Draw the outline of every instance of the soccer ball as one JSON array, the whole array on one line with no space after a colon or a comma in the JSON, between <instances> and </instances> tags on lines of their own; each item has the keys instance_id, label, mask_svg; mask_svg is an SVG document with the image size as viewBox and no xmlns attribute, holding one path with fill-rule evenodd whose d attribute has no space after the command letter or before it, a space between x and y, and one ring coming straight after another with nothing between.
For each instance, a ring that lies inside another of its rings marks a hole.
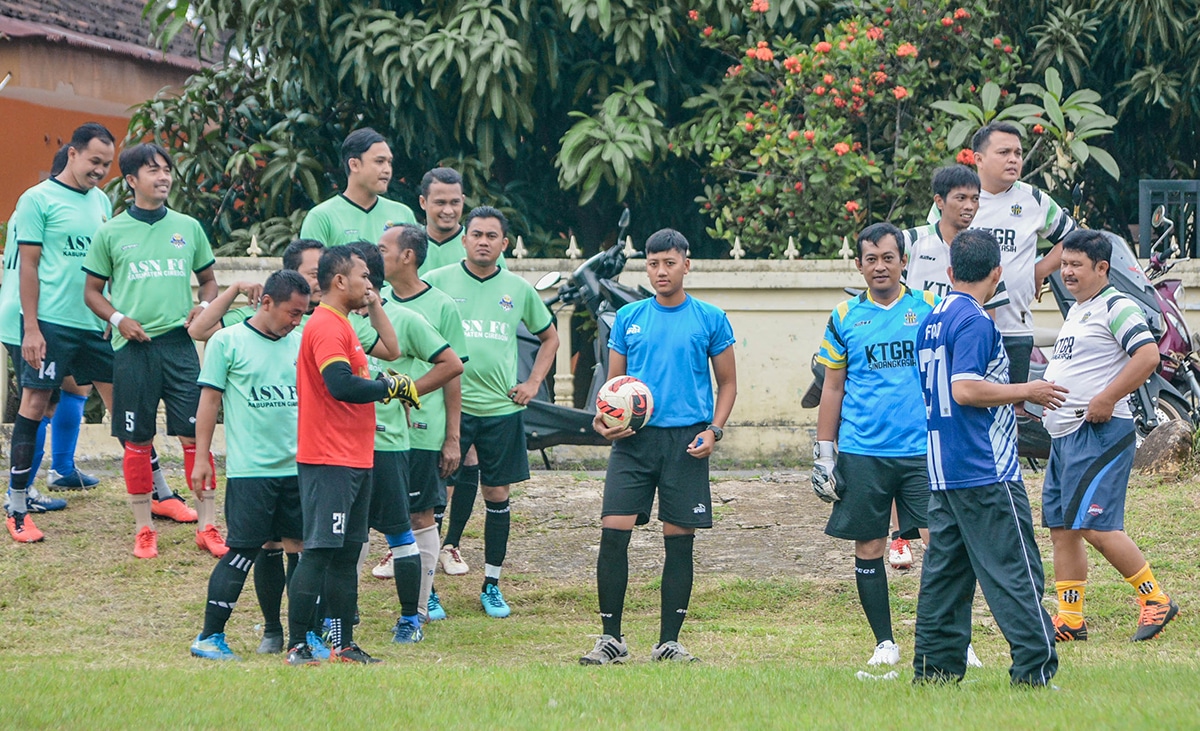
<instances>
[{"instance_id":1,"label":"soccer ball","mask_svg":"<svg viewBox=\"0 0 1200 731\"><path fill-rule=\"evenodd\" d=\"M597 411L605 425L611 427L627 427L637 431L650 420L654 406L652 394L646 384L638 379L630 376L617 376L602 385L597 395L596 402Z\"/></svg>"}]
</instances>

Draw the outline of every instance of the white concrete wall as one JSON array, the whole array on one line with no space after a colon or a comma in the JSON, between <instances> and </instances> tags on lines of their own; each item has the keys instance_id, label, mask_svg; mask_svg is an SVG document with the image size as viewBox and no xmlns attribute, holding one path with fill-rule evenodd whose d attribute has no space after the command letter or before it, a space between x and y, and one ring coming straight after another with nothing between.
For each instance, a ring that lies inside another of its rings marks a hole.
<instances>
[{"instance_id":1,"label":"white concrete wall","mask_svg":"<svg viewBox=\"0 0 1200 731\"><path fill-rule=\"evenodd\" d=\"M816 411L801 409L799 403L811 380L810 360L818 345L830 311L845 297L842 287L863 287L863 281L850 260L762 261L695 260L685 286L694 296L722 307L728 313L737 338L739 396L720 453L738 459L784 459L808 456L814 435ZM216 276L222 286L241 280L262 281L281 264L277 258L229 258L217 260ZM511 269L533 282L551 270L569 274L580 262L565 260L509 260ZM1036 326L1055 332L1062 320L1049 294L1035 309ZM99 434L88 437L82 451L114 451L115 443L100 426L89 428ZM1189 262L1178 265L1171 275L1181 277L1188 288L1200 287L1200 264ZM648 284L639 261L630 262L620 280L627 285ZM561 373L569 361L569 341L564 337L559 361ZM1190 308L1187 313L1190 326L1200 326L1200 313ZM561 392L569 387L569 376L556 384ZM576 453L580 450L558 448L564 453Z\"/></svg>"}]
</instances>

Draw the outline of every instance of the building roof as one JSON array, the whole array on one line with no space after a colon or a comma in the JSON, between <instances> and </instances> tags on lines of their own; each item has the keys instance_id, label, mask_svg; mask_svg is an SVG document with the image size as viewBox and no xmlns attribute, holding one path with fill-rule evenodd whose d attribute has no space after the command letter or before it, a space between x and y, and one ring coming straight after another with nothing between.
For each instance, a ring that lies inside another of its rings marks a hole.
<instances>
[{"instance_id":1,"label":"building roof","mask_svg":"<svg viewBox=\"0 0 1200 731\"><path fill-rule=\"evenodd\" d=\"M201 68L201 60L191 35L186 29L178 34L165 54L151 39L151 23L141 16L145 6L145 0L0 0L0 35L15 38L44 38L52 42L57 42L195 69Z\"/></svg>"}]
</instances>

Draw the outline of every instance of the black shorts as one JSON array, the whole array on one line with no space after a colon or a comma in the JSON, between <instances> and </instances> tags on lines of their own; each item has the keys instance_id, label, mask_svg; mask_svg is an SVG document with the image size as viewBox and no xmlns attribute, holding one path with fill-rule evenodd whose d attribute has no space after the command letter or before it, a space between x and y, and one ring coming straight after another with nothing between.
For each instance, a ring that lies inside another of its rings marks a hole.
<instances>
[{"instance_id":1,"label":"black shorts","mask_svg":"<svg viewBox=\"0 0 1200 731\"><path fill-rule=\"evenodd\" d=\"M886 537L890 534L891 506L895 500L902 538L914 538L919 535L918 528L927 528L930 487L926 457L877 457L839 453L833 476L839 486L840 500L834 503L825 531L826 535L847 540L868 541Z\"/></svg>"},{"instance_id":2,"label":"black shorts","mask_svg":"<svg viewBox=\"0 0 1200 731\"><path fill-rule=\"evenodd\" d=\"M330 465L314 465L298 463L298 477L303 517L303 536L304 548L340 548L347 542L366 543L369 536L368 526L372 487L372 469Z\"/></svg>"},{"instance_id":3,"label":"black shorts","mask_svg":"<svg viewBox=\"0 0 1200 731\"><path fill-rule=\"evenodd\" d=\"M408 505L410 513L417 513L435 509L440 506L445 506L447 502L446 482L440 475L441 451L412 449L408 453Z\"/></svg>"},{"instance_id":4,"label":"black shorts","mask_svg":"<svg viewBox=\"0 0 1200 731\"><path fill-rule=\"evenodd\" d=\"M283 537L299 540L304 534L304 528L298 480L296 476L279 477L251 477L227 479L224 508L227 528L226 544L238 548L257 547L268 541L276 541Z\"/></svg>"},{"instance_id":5,"label":"black shorts","mask_svg":"<svg viewBox=\"0 0 1200 731\"><path fill-rule=\"evenodd\" d=\"M686 528L711 528L712 514L708 458L697 459L686 452L687 447L707 425L702 423L686 427L644 428L632 436L614 442L608 464L601 515L637 515L637 525L648 523L656 489L659 497L658 518L663 522Z\"/></svg>"},{"instance_id":6,"label":"black shorts","mask_svg":"<svg viewBox=\"0 0 1200 731\"><path fill-rule=\"evenodd\" d=\"M111 383L113 379L114 355L111 345L101 332L54 324L39 320L39 327L46 343L46 352L40 369L35 369L22 359L20 346L15 348L14 366L19 368L20 385L25 388L46 390L59 388L64 378L71 374L79 385L86 385L94 382ZM20 328L22 340L24 336L23 321Z\"/></svg>"},{"instance_id":7,"label":"black shorts","mask_svg":"<svg viewBox=\"0 0 1200 731\"><path fill-rule=\"evenodd\" d=\"M1035 339L1031 336L1002 336L1003 346L1010 361L1009 374L1009 382L1014 384L1028 382L1031 357Z\"/></svg>"},{"instance_id":8,"label":"black shorts","mask_svg":"<svg viewBox=\"0 0 1200 731\"><path fill-rule=\"evenodd\" d=\"M195 437L195 418L201 390L197 382L200 366L195 346L184 328L178 328L146 342L130 342L115 353L113 391L112 435L136 444L150 442L155 437L158 402L162 400L166 409L167 435L191 438Z\"/></svg>"},{"instance_id":9,"label":"black shorts","mask_svg":"<svg viewBox=\"0 0 1200 731\"><path fill-rule=\"evenodd\" d=\"M485 486L504 486L528 480L530 475L522 411L507 415L482 417L463 413L461 417L461 447L464 460L471 446L475 446L479 461L481 484Z\"/></svg>"},{"instance_id":10,"label":"black shorts","mask_svg":"<svg viewBox=\"0 0 1200 731\"><path fill-rule=\"evenodd\" d=\"M386 535L396 535L411 529L411 525L408 500L409 468L408 451L374 451L374 453L374 466L372 470L372 482L369 525L373 529Z\"/></svg>"}]
</instances>

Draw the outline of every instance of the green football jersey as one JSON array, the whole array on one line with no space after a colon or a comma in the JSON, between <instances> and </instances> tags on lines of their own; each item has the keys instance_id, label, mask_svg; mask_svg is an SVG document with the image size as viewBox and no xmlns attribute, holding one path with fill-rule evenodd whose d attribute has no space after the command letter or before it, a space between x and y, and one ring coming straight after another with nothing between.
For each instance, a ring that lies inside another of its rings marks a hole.
<instances>
[{"instance_id":1,"label":"green football jersey","mask_svg":"<svg viewBox=\"0 0 1200 731\"><path fill-rule=\"evenodd\" d=\"M440 290L431 286L409 299L400 298L392 288L385 288L385 294L389 300L422 316L449 345L463 362L467 363L466 341L459 312L454 300ZM440 451L445 441L446 409L443 389L438 389L421 397L422 409L410 411L410 449ZM430 363L417 359L410 359L406 367L397 369L409 375L416 381L434 367Z\"/></svg>"},{"instance_id":2,"label":"green football jersey","mask_svg":"<svg viewBox=\"0 0 1200 731\"><path fill-rule=\"evenodd\" d=\"M415 223L415 218L411 209L403 203L379 197L370 209L363 209L340 193L314 207L305 217L301 229L301 238L314 239L330 247L362 240L377 243L382 233L392 226L404 223Z\"/></svg>"},{"instance_id":3,"label":"green football jersey","mask_svg":"<svg viewBox=\"0 0 1200 731\"><path fill-rule=\"evenodd\" d=\"M87 272L108 280L112 305L121 313L139 322L147 335L152 338L183 326L194 304L191 281L192 273L202 271L216 263L207 237L197 219L168 209L164 217L153 223L141 222L127 210L101 226L83 263L83 267ZM113 328L112 341L114 352L125 345L125 339Z\"/></svg>"},{"instance_id":4,"label":"green football jersey","mask_svg":"<svg viewBox=\"0 0 1200 731\"><path fill-rule=\"evenodd\" d=\"M373 373L379 373L389 368L406 374L411 370L413 362L420 362L432 368L429 362L450 346L444 338L420 315L396 303L389 297L383 301L384 309L395 330L402 356L394 361L384 361L372 357L368 359ZM409 415L403 403L394 399L390 404L376 404L376 424L375 451L406 451L410 448ZM418 414L425 409L425 397L421 397L422 409L412 409L412 414Z\"/></svg>"},{"instance_id":5,"label":"green football jersey","mask_svg":"<svg viewBox=\"0 0 1200 731\"><path fill-rule=\"evenodd\" d=\"M250 319L256 312L256 308L250 305L246 305L228 311L221 319L222 328L228 328L246 321ZM312 315L305 314L295 329L298 333L302 332L304 326Z\"/></svg>"},{"instance_id":6,"label":"green football jersey","mask_svg":"<svg viewBox=\"0 0 1200 731\"><path fill-rule=\"evenodd\" d=\"M198 379L199 385L221 391L227 448L226 475L231 478L292 476L297 474L296 451L298 423L296 369L301 339L298 328L281 339L274 339L256 330L249 321L217 331L206 345L203 365Z\"/></svg>"},{"instance_id":7,"label":"green football jersey","mask_svg":"<svg viewBox=\"0 0 1200 731\"><path fill-rule=\"evenodd\" d=\"M463 242L464 228L460 227L457 233L452 237L443 242L438 242L427 235L427 250L426 259L419 269L418 274L422 277L430 271L452 264L456 264L463 260L466 254ZM498 258L497 265L503 268L507 268L503 254Z\"/></svg>"},{"instance_id":8,"label":"green football jersey","mask_svg":"<svg viewBox=\"0 0 1200 731\"><path fill-rule=\"evenodd\" d=\"M553 324L553 317L532 285L519 276L505 269L499 269L485 279L477 279L462 263L435 270L426 275L425 280L452 297L458 306L470 356L463 375L463 412L476 416L496 416L514 413L524 409L509 398L508 393L518 382L518 324L523 322L532 333L540 333Z\"/></svg>"},{"instance_id":9,"label":"green football jersey","mask_svg":"<svg viewBox=\"0 0 1200 731\"><path fill-rule=\"evenodd\" d=\"M9 242L4 250L3 263L3 279L0 283L0 343L19 346L21 342L20 324L21 312L19 297L19 246ZM6 233L8 242L15 241L16 233L15 225L10 221Z\"/></svg>"},{"instance_id":10,"label":"green football jersey","mask_svg":"<svg viewBox=\"0 0 1200 731\"><path fill-rule=\"evenodd\" d=\"M84 192L50 178L27 190L19 199L12 221L19 236L7 238L10 244L31 244L41 247L41 256L38 266L39 291L37 319L54 324L93 331L103 331L105 323L95 316L85 304L83 295L86 275L81 267L98 229L112 216L112 203L99 187Z\"/></svg>"}]
</instances>

